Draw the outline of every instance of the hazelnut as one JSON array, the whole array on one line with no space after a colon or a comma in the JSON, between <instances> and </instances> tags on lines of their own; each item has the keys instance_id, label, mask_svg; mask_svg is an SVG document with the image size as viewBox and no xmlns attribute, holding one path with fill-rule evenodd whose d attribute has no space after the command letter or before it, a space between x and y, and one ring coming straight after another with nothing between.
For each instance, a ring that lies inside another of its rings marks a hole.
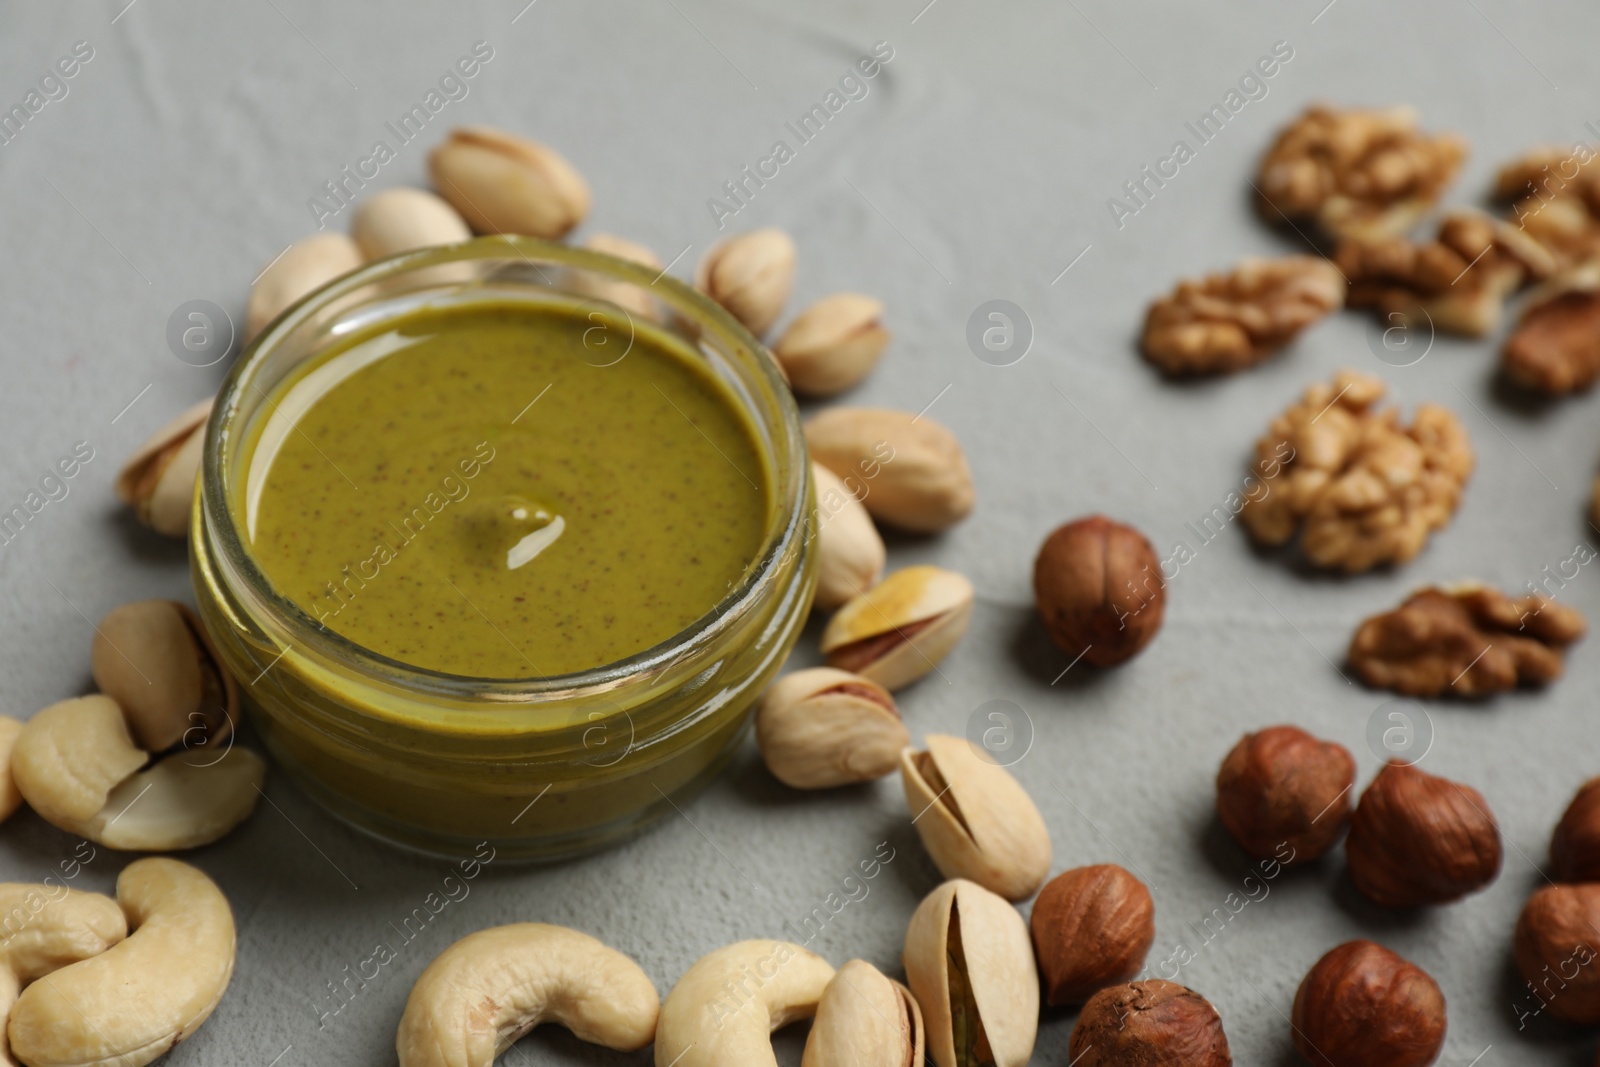
<instances>
[{"instance_id":1,"label":"hazelnut","mask_svg":"<svg viewBox=\"0 0 1600 1067\"><path fill-rule=\"evenodd\" d=\"M1107 864L1077 868L1058 875L1044 886L1033 906L1030 924L1035 953L1050 1005L1080 1004L1103 987L1128 981L1139 972L1155 936L1153 900L1144 884L1120 866Z\"/></svg>"},{"instance_id":2,"label":"hazelnut","mask_svg":"<svg viewBox=\"0 0 1600 1067\"><path fill-rule=\"evenodd\" d=\"M1390 761L1367 788L1353 814L1346 849L1350 873L1356 888L1374 902L1387 907L1407 907L1450 902L1482 888L1494 880L1501 866L1502 852L1498 826L1481 794L1469 787L1426 773L1400 761Z\"/></svg>"},{"instance_id":3,"label":"hazelnut","mask_svg":"<svg viewBox=\"0 0 1600 1067\"><path fill-rule=\"evenodd\" d=\"M1322 741L1295 726L1279 725L1244 736L1226 756L1217 775L1217 814L1224 827L1246 853L1255 859L1276 859L1286 865L1314 860L1333 846L1344 829L1350 810L1349 794L1355 778L1355 763L1347 749L1335 743Z\"/></svg>"},{"instance_id":4,"label":"hazelnut","mask_svg":"<svg viewBox=\"0 0 1600 1067\"><path fill-rule=\"evenodd\" d=\"M1592 884L1550 885L1535 892L1525 904L1516 927L1513 947L1514 959L1531 992L1539 999L1552 1016L1565 1021L1585 1025L1600 1023L1600 967L1592 966L1600 949L1600 885Z\"/></svg>"},{"instance_id":5,"label":"hazelnut","mask_svg":"<svg viewBox=\"0 0 1600 1067\"><path fill-rule=\"evenodd\" d=\"M1192 990L1164 979L1132 982L1103 989L1084 1005L1070 1039L1068 1059L1076 1067L1122 1067L1126 1065L1182 1064L1186 1067L1231 1067L1232 1059L1219 1015L1209 1002Z\"/></svg>"},{"instance_id":6,"label":"hazelnut","mask_svg":"<svg viewBox=\"0 0 1600 1067\"><path fill-rule=\"evenodd\" d=\"M1390 950L1371 941L1357 940L1333 948L1314 965L1300 985L1291 1012L1296 1049L1314 1065L1331 1063L1353 1067L1422 1067L1436 1060L1446 1031L1446 1005L1438 986L1427 973Z\"/></svg>"},{"instance_id":7,"label":"hazelnut","mask_svg":"<svg viewBox=\"0 0 1600 1067\"><path fill-rule=\"evenodd\" d=\"M1067 653L1099 668L1117 665L1135 656L1155 635L1161 626L1165 603L1165 584L1157 555L1146 538L1133 528L1096 514L1064 525L1048 535L1035 561L1034 586L1038 611L1052 640Z\"/></svg>"},{"instance_id":8,"label":"hazelnut","mask_svg":"<svg viewBox=\"0 0 1600 1067\"><path fill-rule=\"evenodd\" d=\"M1550 847L1552 877L1560 881L1577 882L1600 882L1600 777L1588 781L1580 788L1565 811L1554 832Z\"/></svg>"}]
</instances>

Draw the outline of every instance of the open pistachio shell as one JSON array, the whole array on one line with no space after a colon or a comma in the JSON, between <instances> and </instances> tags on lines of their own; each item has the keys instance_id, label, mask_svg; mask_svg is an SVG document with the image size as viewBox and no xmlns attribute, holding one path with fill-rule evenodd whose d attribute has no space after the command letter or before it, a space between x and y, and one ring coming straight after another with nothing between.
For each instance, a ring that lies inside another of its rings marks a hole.
<instances>
[{"instance_id":1,"label":"open pistachio shell","mask_svg":"<svg viewBox=\"0 0 1600 1067\"><path fill-rule=\"evenodd\" d=\"M815 668L791 673L776 681L763 696L756 718L757 741L765 763L779 780L797 789L826 788L875 779L891 773L899 763L899 752L910 740L892 696L883 687L863 677L831 668Z\"/></svg>"},{"instance_id":2,"label":"open pistachio shell","mask_svg":"<svg viewBox=\"0 0 1600 1067\"><path fill-rule=\"evenodd\" d=\"M830 666L857 673L895 691L935 669L938 663L964 635L970 619L974 593L970 581L956 572L926 565L909 567L894 573L863 594L851 600L833 616L823 633L821 647Z\"/></svg>"},{"instance_id":3,"label":"open pistachio shell","mask_svg":"<svg viewBox=\"0 0 1600 1067\"><path fill-rule=\"evenodd\" d=\"M1039 1010L1039 981L1026 923L1010 903L973 882L955 879L936 888L917 908L907 929L903 959L911 992L922 1008L926 1024L928 1053L939 1067L1024 1067L1028 1062L1036 1039Z\"/></svg>"},{"instance_id":4,"label":"open pistachio shell","mask_svg":"<svg viewBox=\"0 0 1600 1067\"><path fill-rule=\"evenodd\" d=\"M187 534L204 445L206 421L209 417L213 401L208 399L194 405L162 427L133 454L120 471L114 487L119 498L132 507L140 521L163 534L180 537Z\"/></svg>"},{"instance_id":5,"label":"open pistachio shell","mask_svg":"<svg viewBox=\"0 0 1600 1067\"><path fill-rule=\"evenodd\" d=\"M919 1005L906 987L888 978L869 963L858 959L849 961L837 971L822 994L805 1048L801 1067L922 1067L924 1060L924 1023Z\"/></svg>"},{"instance_id":6,"label":"open pistachio shell","mask_svg":"<svg viewBox=\"0 0 1600 1067\"><path fill-rule=\"evenodd\" d=\"M901 773L906 797L922 842L945 877L969 879L1010 900L1021 901L1035 893L1050 870L1052 848L1047 826L1030 796L1007 770L980 755L968 739L934 733L927 736L925 752L906 748L901 756Z\"/></svg>"}]
</instances>

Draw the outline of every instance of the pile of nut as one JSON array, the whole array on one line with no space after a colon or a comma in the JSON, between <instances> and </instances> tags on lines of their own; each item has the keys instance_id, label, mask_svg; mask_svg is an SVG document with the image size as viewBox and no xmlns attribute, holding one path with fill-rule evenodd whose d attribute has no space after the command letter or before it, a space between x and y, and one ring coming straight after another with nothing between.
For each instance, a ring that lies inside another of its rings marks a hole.
<instances>
[{"instance_id":1,"label":"pile of nut","mask_svg":"<svg viewBox=\"0 0 1600 1067\"><path fill-rule=\"evenodd\" d=\"M926 565L889 572L880 524L915 534L940 533L974 507L972 474L956 437L926 415L843 406L817 412L804 426L817 490L813 533L826 666L789 672L768 689L756 710L756 742L771 774L793 789L828 789L899 774L912 826L944 878L911 916L903 947L904 985L860 959L837 968L798 944L748 940L709 953L681 976L664 1001L637 962L584 932L532 922L478 931L444 950L415 982L396 1036L401 1067L486 1066L535 1025L557 1021L585 1040L626 1051L654 1044L657 1067L772 1065L771 1032L808 1017L807 1067L854 1064L1022 1067L1033 1051L1041 1004L1081 1006L1068 1051L1075 1066L1232 1063L1220 1016L1199 992L1141 975L1155 935L1153 898L1137 877L1117 865L1076 866L1048 880L1053 846L1040 811L1019 781L966 739L931 733L915 746L894 694L935 670L970 624L975 590L963 575ZM1263 214L1337 242L1333 256L1257 260L1179 288L1149 309L1142 348L1168 374L1235 372L1261 361L1340 306L1375 307L1390 325L1422 322L1476 336L1493 329L1510 294L1543 281L1506 348L1507 374L1532 387L1564 392L1600 377L1600 187L1586 164L1550 199L1538 193L1554 161L1530 159L1502 173L1499 195L1516 203L1520 227L1482 214L1452 213L1426 244L1405 238L1452 182L1466 150L1459 138L1423 134L1410 110L1343 111L1317 106L1284 131L1263 160L1257 188ZM101 625L93 656L99 695L62 703L0 730L14 789L52 823L114 848L179 849L217 839L250 814L262 780L262 761L240 748L206 762L229 739L237 693L190 611L153 601L116 610ZM1351 808L1356 765L1346 749L1287 725L1245 736L1217 774L1217 819L1254 861L1289 867L1329 853L1343 836L1351 883L1375 904L1395 909L1445 904L1486 887L1502 866L1500 829L1479 792L1396 760L1384 766ZM1409 561L1454 514L1475 460L1463 426L1447 409L1379 410L1383 383L1352 372L1308 389L1257 442L1256 465L1273 492L1236 510L1263 545L1297 544L1313 565L1353 572ZM51 971L94 1006L122 981L151 983L170 899L181 894L222 954L161 987L145 1044L126 1045L61 1015L51 985L29 985L11 1011L11 1048L25 1063L148 1062L201 1023L225 988L232 961L232 921L216 887L182 864L154 858L128 867L112 910L79 893L52 903L67 946L9 955L18 987ZM404 188L371 195L354 214L352 233L309 236L268 265L249 296L251 336L311 290L371 259L491 232L562 238L586 217L591 196L581 175L552 149L496 130L456 129L429 157L434 192ZM1365 682L1415 696L1476 695L1554 680L1584 620L1541 596L1515 600L1481 587L1424 590L1357 630L1348 657ZM1138 530L1095 514L1055 529L1035 558L1034 593L1045 632L1076 663L1112 668L1143 651L1161 628L1167 595L1159 557ZM1335 946L1310 968L1293 1002L1292 1039L1311 1062L1423 1065L1436 1058L1445 1033L1445 998L1423 970L1369 940ZM1600 1023L1600 978L1563 970L1600 928L1600 778L1575 798L1551 842L1559 884L1534 893L1516 930L1516 962L1557 1017ZM889 344L878 300L842 292L801 311L771 346L796 393L831 397L863 380ZM728 238L705 253L694 283L759 337L778 323L791 288L797 252L789 236L771 228ZM186 531L207 404L165 426L126 466L117 491L157 531ZM648 249L602 234L587 246L659 268Z\"/></svg>"}]
</instances>

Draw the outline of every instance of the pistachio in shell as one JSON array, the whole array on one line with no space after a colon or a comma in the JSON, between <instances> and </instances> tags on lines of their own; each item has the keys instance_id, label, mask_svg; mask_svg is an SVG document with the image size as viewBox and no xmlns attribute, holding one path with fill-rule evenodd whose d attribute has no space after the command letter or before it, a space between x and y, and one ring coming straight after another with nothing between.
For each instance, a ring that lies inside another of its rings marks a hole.
<instances>
[{"instance_id":1,"label":"pistachio in shell","mask_svg":"<svg viewBox=\"0 0 1600 1067\"><path fill-rule=\"evenodd\" d=\"M886 409L833 406L806 420L805 435L812 458L842 478L862 480L868 492L861 498L869 513L881 521L914 533L938 533L954 525L971 513L975 499L972 475L959 441L947 428L928 417Z\"/></svg>"},{"instance_id":2,"label":"pistachio in shell","mask_svg":"<svg viewBox=\"0 0 1600 1067\"><path fill-rule=\"evenodd\" d=\"M833 611L879 582L886 562L886 547L868 512L846 482L825 467L813 462L812 467L816 505L814 527L818 577L813 606Z\"/></svg>"},{"instance_id":3,"label":"pistachio in shell","mask_svg":"<svg viewBox=\"0 0 1600 1067\"><path fill-rule=\"evenodd\" d=\"M859 674L894 692L932 671L964 634L970 621L974 594L971 582L956 572L921 564L895 572L836 611L823 632L821 646L829 666Z\"/></svg>"},{"instance_id":4,"label":"pistachio in shell","mask_svg":"<svg viewBox=\"0 0 1600 1067\"><path fill-rule=\"evenodd\" d=\"M756 336L761 336L774 324L787 300L792 286L796 255L794 242L783 230L767 228L726 238L709 249L697 267L695 286L723 307Z\"/></svg>"},{"instance_id":5,"label":"pistachio in shell","mask_svg":"<svg viewBox=\"0 0 1600 1067\"><path fill-rule=\"evenodd\" d=\"M180 537L188 534L196 484L203 454L206 423L214 401L208 399L194 405L159 429L125 463L115 483L115 491L122 501L132 507L141 522L164 535Z\"/></svg>"},{"instance_id":6,"label":"pistachio in shell","mask_svg":"<svg viewBox=\"0 0 1600 1067\"><path fill-rule=\"evenodd\" d=\"M777 779L792 787L802 789L827 788L882 778L898 766L900 749L909 743L909 736L892 696L882 687L864 677L825 667L798 671L781 677L764 693L756 717L757 743L766 764Z\"/></svg>"},{"instance_id":7,"label":"pistachio in shell","mask_svg":"<svg viewBox=\"0 0 1600 1067\"><path fill-rule=\"evenodd\" d=\"M356 209L351 225L352 235L365 259L372 260L416 249L466 241L472 236L466 222L452 206L434 193L418 188L398 187L379 192L361 202Z\"/></svg>"},{"instance_id":8,"label":"pistachio in shell","mask_svg":"<svg viewBox=\"0 0 1600 1067\"><path fill-rule=\"evenodd\" d=\"M362 252L353 239L342 233L326 232L312 235L292 244L264 269L252 285L247 305L245 335L247 342L272 320L303 297L330 281L358 267L362 261Z\"/></svg>"},{"instance_id":9,"label":"pistachio in shell","mask_svg":"<svg viewBox=\"0 0 1600 1067\"><path fill-rule=\"evenodd\" d=\"M96 685L121 707L142 750L159 753L180 744L220 744L231 731L238 708L238 686L218 658L217 652L195 613L185 605L168 600L147 600L117 606L100 621L92 646L91 665Z\"/></svg>"},{"instance_id":10,"label":"pistachio in shell","mask_svg":"<svg viewBox=\"0 0 1600 1067\"><path fill-rule=\"evenodd\" d=\"M925 739L926 751L905 748L900 761L904 791L919 834L939 870L948 878L966 878L1007 899L1020 902L1035 893L1048 874L1053 853L1048 830L1037 807L1021 784L1004 768L981 755L967 739L933 733Z\"/></svg>"},{"instance_id":11,"label":"pistachio in shell","mask_svg":"<svg viewBox=\"0 0 1600 1067\"><path fill-rule=\"evenodd\" d=\"M581 222L588 212L592 195L581 174L561 154L537 142L488 127L453 128L446 140L431 152L428 161L430 177L438 193L455 207L478 234L519 234L549 239L559 238Z\"/></svg>"},{"instance_id":12,"label":"pistachio in shell","mask_svg":"<svg viewBox=\"0 0 1600 1067\"><path fill-rule=\"evenodd\" d=\"M839 969L823 992L807 1039L801 1067L923 1067L925 1041L923 1016L915 998L905 986L888 978L868 962L854 958Z\"/></svg>"},{"instance_id":13,"label":"pistachio in shell","mask_svg":"<svg viewBox=\"0 0 1600 1067\"><path fill-rule=\"evenodd\" d=\"M939 1067L1025 1067L1033 1051L1039 1016L1039 981L1026 923L1010 902L972 882L959 879L943 883L921 902L908 925L902 957L910 989L925 1017L928 1053Z\"/></svg>"},{"instance_id":14,"label":"pistachio in shell","mask_svg":"<svg viewBox=\"0 0 1600 1067\"><path fill-rule=\"evenodd\" d=\"M638 285L609 277L575 266L566 273L566 286L571 292L593 299L607 301L620 307L629 314L656 321L662 320L660 302ZM593 235L583 242L584 248L638 264L657 271L663 269L660 260L652 250L640 244L613 235L601 233Z\"/></svg>"},{"instance_id":15,"label":"pistachio in shell","mask_svg":"<svg viewBox=\"0 0 1600 1067\"><path fill-rule=\"evenodd\" d=\"M888 330L881 325L882 301L855 293L839 293L824 298L806 308L789 324L773 347L773 353L783 367L795 391L815 396L832 396L855 385L867 376L881 357L891 338Z\"/></svg>"}]
</instances>

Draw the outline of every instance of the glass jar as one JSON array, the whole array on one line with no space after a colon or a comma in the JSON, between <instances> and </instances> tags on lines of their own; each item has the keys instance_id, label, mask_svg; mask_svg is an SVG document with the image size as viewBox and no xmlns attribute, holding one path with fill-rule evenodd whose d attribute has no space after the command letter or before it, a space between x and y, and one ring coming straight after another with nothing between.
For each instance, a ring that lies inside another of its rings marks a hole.
<instances>
[{"instance_id":1,"label":"glass jar","mask_svg":"<svg viewBox=\"0 0 1600 1067\"><path fill-rule=\"evenodd\" d=\"M597 848L636 830L719 770L744 735L753 703L784 661L806 620L815 583L810 469L796 406L769 353L725 311L692 289L649 268L589 251L521 237L489 237L373 262L306 297L265 329L233 367L212 412L191 533L191 560L200 615L243 691L253 725L276 761L330 813L375 837L428 854L465 857L486 841L503 858L548 859ZM301 363L340 336L418 307L477 299L577 305L594 325L575 358L609 360L631 343L641 310L721 380L743 405L759 443L774 503L759 554L727 597L679 635L622 661L583 672L535 680L477 679L418 668L379 655L336 634L276 591L250 555L238 503L253 421L264 416L275 387Z\"/></svg>"}]
</instances>

